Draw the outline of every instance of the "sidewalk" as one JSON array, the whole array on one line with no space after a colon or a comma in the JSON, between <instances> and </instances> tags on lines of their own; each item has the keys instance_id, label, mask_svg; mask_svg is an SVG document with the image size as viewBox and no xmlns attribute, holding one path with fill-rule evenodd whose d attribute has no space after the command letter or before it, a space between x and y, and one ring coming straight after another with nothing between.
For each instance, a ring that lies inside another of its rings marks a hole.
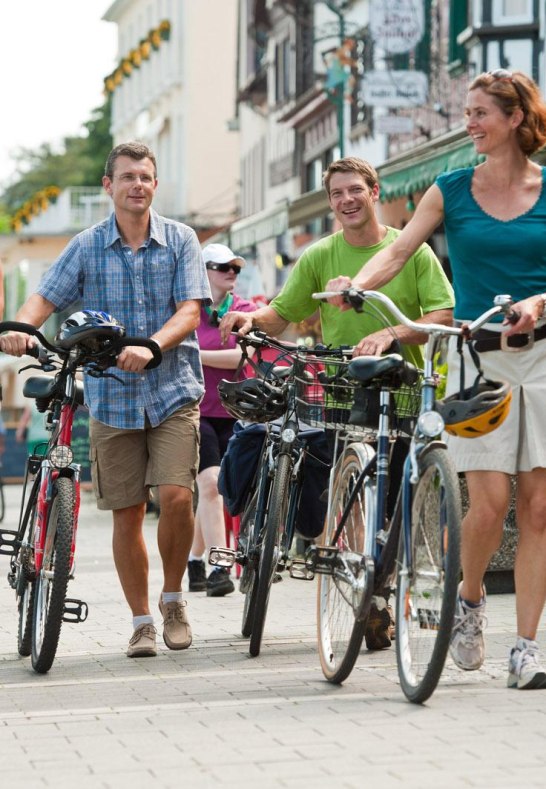
<instances>
[{"instance_id":1,"label":"sidewalk","mask_svg":"<svg viewBox=\"0 0 546 789\"><path fill-rule=\"evenodd\" d=\"M36 675L16 650L17 621L13 593L6 581L9 558L0 556L0 764L3 786L110 789L155 789L159 787L304 787L357 788L546 787L546 693L509 691L505 686L507 654L513 640L514 596L496 595L489 597L486 666L477 672L462 673L449 661L437 691L423 708L407 703L398 685L394 648L376 654L363 651L352 674L341 688L324 681L316 652L315 583L286 579L273 586L262 652L256 660L249 657L247 641L240 636L243 597L237 592L225 598L206 598L205 594L188 594L188 607L195 641L189 651L171 652L161 643L158 658L130 660L124 655L132 627L112 563L110 515L96 511L91 493L83 493L76 579L69 588L69 595L87 600L91 612L85 624L64 624L56 660L48 675ZM161 585L155 541L156 518L147 517L146 533L151 552L151 599L155 608ZM5 528L14 528L20 486L8 486ZM540 639L546 645L545 622Z\"/></svg>"}]
</instances>

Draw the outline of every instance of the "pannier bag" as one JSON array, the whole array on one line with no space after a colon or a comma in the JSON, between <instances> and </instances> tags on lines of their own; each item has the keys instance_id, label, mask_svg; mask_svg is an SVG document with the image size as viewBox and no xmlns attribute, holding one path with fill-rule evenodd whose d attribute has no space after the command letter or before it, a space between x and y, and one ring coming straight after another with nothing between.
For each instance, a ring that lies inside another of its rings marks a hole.
<instances>
[{"instance_id":1,"label":"pannier bag","mask_svg":"<svg viewBox=\"0 0 546 789\"><path fill-rule=\"evenodd\" d=\"M247 424L238 420L235 424L233 433L221 462L218 483L219 492L223 496L225 506L230 515L234 516L243 512L254 486L254 480L259 466L266 433L266 425L258 423ZM306 450L302 466L304 478L296 525L297 531L305 538L316 538L322 531L326 512L327 502L321 500L321 496L328 485L328 476L331 463L331 454L325 434L321 429L301 430L299 437L305 444Z\"/></svg>"}]
</instances>

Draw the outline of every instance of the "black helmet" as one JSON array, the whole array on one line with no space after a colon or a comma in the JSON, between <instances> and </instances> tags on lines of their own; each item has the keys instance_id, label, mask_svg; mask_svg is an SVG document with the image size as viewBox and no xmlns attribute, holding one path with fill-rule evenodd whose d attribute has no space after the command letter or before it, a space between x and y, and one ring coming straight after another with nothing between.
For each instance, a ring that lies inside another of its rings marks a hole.
<instances>
[{"instance_id":1,"label":"black helmet","mask_svg":"<svg viewBox=\"0 0 546 789\"><path fill-rule=\"evenodd\" d=\"M55 338L55 343L67 351L77 345L84 351L91 355L100 354L108 350L114 341L125 335L125 329L113 316L101 311L83 310L72 314L61 324Z\"/></svg>"},{"instance_id":2,"label":"black helmet","mask_svg":"<svg viewBox=\"0 0 546 789\"><path fill-rule=\"evenodd\" d=\"M445 423L445 429L449 434L469 438L478 437L486 434L497 428L506 418L510 409L512 394L510 385L506 382L483 379L478 384L436 402L436 408L443 418Z\"/></svg>"},{"instance_id":3,"label":"black helmet","mask_svg":"<svg viewBox=\"0 0 546 789\"><path fill-rule=\"evenodd\" d=\"M265 380L257 378L249 378L239 382L234 382L223 379L218 386L218 392L222 403L228 412L235 418L248 421L261 422L266 422L282 416L286 409L286 399L284 391Z\"/></svg>"}]
</instances>

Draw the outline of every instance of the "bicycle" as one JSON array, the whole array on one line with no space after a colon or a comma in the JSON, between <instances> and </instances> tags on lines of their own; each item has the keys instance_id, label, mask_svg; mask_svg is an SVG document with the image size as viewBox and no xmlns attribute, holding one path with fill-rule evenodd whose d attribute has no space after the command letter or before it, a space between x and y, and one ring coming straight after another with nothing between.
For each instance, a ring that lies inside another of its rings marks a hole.
<instances>
[{"instance_id":1,"label":"bicycle","mask_svg":"<svg viewBox=\"0 0 546 789\"><path fill-rule=\"evenodd\" d=\"M301 424L295 411L300 378L304 375L308 356L320 353L317 349L312 350L277 341L262 332L254 331L237 339L243 350L243 359L249 359L246 350L249 346L257 349L258 361L250 362L259 376L240 382L223 381L219 386L219 393L225 407L235 418L253 422L265 423L263 446L256 466L257 470L241 519L239 544L237 549L213 547L209 553L209 563L230 568L236 562L241 565L240 590L245 596L241 631L243 636L250 638L249 649L250 656L257 656L260 652L271 586L279 572L298 564L289 556L295 533L304 480L306 458L313 457L322 462L311 445L313 440L323 436L323 430L314 430ZM270 363L264 368L259 354L262 348L274 348L280 353L276 363Z\"/></svg>"},{"instance_id":2,"label":"bicycle","mask_svg":"<svg viewBox=\"0 0 546 789\"><path fill-rule=\"evenodd\" d=\"M94 377L107 376L118 378L105 370L114 365L123 347L136 345L152 349L153 357L146 368L156 367L161 361L162 355L158 345L152 340L124 336L124 328L118 324L110 330L103 327L89 330L86 334L54 344L32 325L11 321L0 322L0 333L11 331L22 332L37 338L39 345L28 349L28 354L37 359L37 364L28 365L20 370L39 369L55 376L31 376L24 382L23 395L35 399L37 410L45 414L47 429L52 433L47 443L37 445L27 461L17 530L0 529L0 554L10 555L9 585L15 590L18 613L18 651L21 656L30 656L33 669L38 673L47 673L54 662L63 622L84 622L88 614L88 605L83 601L67 597L68 582L74 578L76 541L80 500L80 465L73 462L71 443L73 419L77 408L84 405L83 384L76 376L79 370Z\"/></svg>"},{"instance_id":3,"label":"bicycle","mask_svg":"<svg viewBox=\"0 0 546 789\"><path fill-rule=\"evenodd\" d=\"M439 338L454 335L469 340L473 333L499 312L509 316L512 300L507 296L496 297L494 306L466 327L416 323L406 318L388 297L378 292L352 289L341 294L352 306L361 311L364 304L390 325L377 303L384 306L400 324L430 336L425 348L424 371L420 371L397 354L375 357L358 357L326 377L318 375L309 394L300 404L300 416L315 412L322 397L323 407L310 423L332 429L343 446L330 476L328 509L322 545L310 547L304 560L308 572L319 575L317 601L318 647L323 674L330 682L341 683L348 677L358 657L373 597L396 588L395 638L397 665L401 687L409 702L424 703L437 687L446 658L454 619L457 588L460 575L460 535L461 507L458 477L441 436L445 424L435 405L438 379L433 367ZM389 478L389 446L394 437L402 435L409 437L409 449L395 509L389 522L386 517L386 500ZM314 297L322 300L340 293L317 293Z\"/></svg>"}]
</instances>

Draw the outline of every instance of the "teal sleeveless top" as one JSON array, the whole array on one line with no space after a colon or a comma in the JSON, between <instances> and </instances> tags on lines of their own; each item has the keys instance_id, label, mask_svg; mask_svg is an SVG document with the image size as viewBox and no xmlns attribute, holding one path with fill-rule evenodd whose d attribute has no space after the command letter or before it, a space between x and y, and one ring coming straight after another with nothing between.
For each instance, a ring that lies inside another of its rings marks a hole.
<instances>
[{"instance_id":1,"label":"teal sleeveless top","mask_svg":"<svg viewBox=\"0 0 546 789\"><path fill-rule=\"evenodd\" d=\"M542 167L542 188L538 201L526 212L513 220L501 221L487 214L476 202L470 190L474 168L461 169L439 175L436 182L443 195L445 219L444 223L455 294L455 317L459 319L473 319L493 305L493 297L498 294L509 294L517 301L546 291L546 168ZM500 315L496 320L503 321Z\"/></svg>"}]
</instances>

